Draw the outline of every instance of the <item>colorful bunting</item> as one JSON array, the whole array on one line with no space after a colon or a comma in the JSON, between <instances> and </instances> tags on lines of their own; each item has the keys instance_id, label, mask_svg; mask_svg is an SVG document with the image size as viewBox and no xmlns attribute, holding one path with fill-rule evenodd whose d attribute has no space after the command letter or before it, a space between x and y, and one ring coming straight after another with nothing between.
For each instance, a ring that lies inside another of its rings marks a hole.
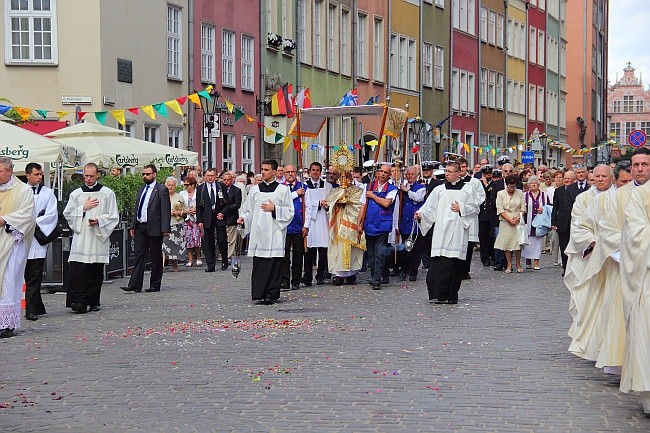
<instances>
[{"instance_id":1,"label":"colorful bunting","mask_svg":"<svg viewBox=\"0 0 650 433\"><path fill-rule=\"evenodd\" d=\"M31 110L30 108L18 107L14 107L15 111L20 115L23 121L24 121L28 120L31 112Z\"/></svg>"},{"instance_id":2,"label":"colorful bunting","mask_svg":"<svg viewBox=\"0 0 650 433\"><path fill-rule=\"evenodd\" d=\"M100 124L104 125L106 120L107 115L107 111L99 111L94 113L97 120Z\"/></svg>"},{"instance_id":3,"label":"colorful bunting","mask_svg":"<svg viewBox=\"0 0 650 433\"><path fill-rule=\"evenodd\" d=\"M152 120L155 120L156 119L154 109L152 105L148 105L146 106L141 106L142 111L146 113Z\"/></svg>"},{"instance_id":4,"label":"colorful bunting","mask_svg":"<svg viewBox=\"0 0 650 433\"><path fill-rule=\"evenodd\" d=\"M135 115L139 115L139 108L135 107L130 108L126 109L130 112Z\"/></svg>"},{"instance_id":5,"label":"colorful bunting","mask_svg":"<svg viewBox=\"0 0 650 433\"><path fill-rule=\"evenodd\" d=\"M181 104L179 103L178 99L173 99L175 100L170 100L165 102L165 105L168 107L177 114L182 117L183 116L183 112L181 108Z\"/></svg>"},{"instance_id":6,"label":"colorful bunting","mask_svg":"<svg viewBox=\"0 0 650 433\"><path fill-rule=\"evenodd\" d=\"M156 112L157 112L162 116L166 118L167 116L168 118L168 114L166 105L163 103L159 103L157 104L153 104L152 106Z\"/></svg>"},{"instance_id":7,"label":"colorful bunting","mask_svg":"<svg viewBox=\"0 0 650 433\"><path fill-rule=\"evenodd\" d=\"M125 110L117 109L119 110L112 110L110 111L112 115L118 123L124 127L126 123L125 116Z\"/></svg>"},{"instance_id":8,"label":"colorful bunting","mask_svg":"<svg viewBox=\"0 0 650 433\"><path fill-rule=\"evenodd\" d=\"M201 104L199 96L197 93L195 93L188 95L187 98L196 105L200 107Z\"/></svg>"},{"instance_id":9,"label":"colorful bunting","mask_svg":"<svg viewBox=\"0 0 650 433\"><path fill-rule=\"evenodd\" d=\"M225 103L228 111L229 113L233 113L234 108L234 104L230 101L231 100L225 99Z\"/></svg>"},{"instance_id":10,"label":"colorful bunting","mask_svg":"<svg viewBox=\"0 0 650 433\"><path fill-rule=\"evenodd\" d=\"M36 110L35 110L41 117L46 118L47 118L47 115L48 111L46 110L42 110L38 109Z\"/></svg>"}]
</instances>

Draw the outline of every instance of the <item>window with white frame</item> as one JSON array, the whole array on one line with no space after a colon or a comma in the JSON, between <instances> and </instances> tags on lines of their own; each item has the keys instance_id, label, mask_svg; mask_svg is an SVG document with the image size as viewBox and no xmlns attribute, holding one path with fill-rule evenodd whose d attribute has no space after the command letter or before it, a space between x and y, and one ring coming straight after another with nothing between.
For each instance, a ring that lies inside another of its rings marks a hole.
<instances>
[{"instance_id":1,"label":"window with white frame","mask_svg":"<svg viewBox=\"0 0 650 433\"><path fill-rule=\"evenodd\" d=\"M496 98L496 72L489 70L488 73L488 108L495 108Z\"/></svg>"},{"instance_id":2,"label":"window with white frame","mask_svg":"<svg viewBox=\"0 0 650 433\"><path fill-rule=\"evenodd\" d=\"M350 75L349 46L349 42L350 20L349 21L350 12L346 10L342 10L341 14L340 29L340 56L341 72L346 75Z\"/></svg>"},{"instance_id":3,"label":"window with white frame","mask_svg":"<svg viewBox=\"0 0 650 433\"><path fill-rule=\"evenodd\" d=\"M451 93L452 105L452 109L456 110L460 110L460 72L456 69L452 69L452 86Z\"/></svg>"},{"instance_id":4,"label":"window with white frame","mask_svg":"<svg viewBox=\"0 0 650 433\"><path fill-rule=\"evenodd\" d=\"M445 0L435 0L435 4L436 6L444 9L445 4Z\"/></svg>"},{"instance_id":5,"label":"window with white frame","mask_svg":"<svg viewBox=\"0 0 650 433\"><path fill-rule=\"evenodd\" d=\"M559 68L560 75L564 77L566 77L566 42L562 41L560 44Z\"/></svg>"},{"instance_id":6,"label":"window with white frame","mask_svg":"<svg viewBox=\"0 0 650 433\"><path fill-rule=\"evenodd\" d=\"M615 140L619 141L621 137L621 123L619 122L611 122L609 127L610 135L613 135Z\"/></svg>"},{"instance_id":7,"label":"window with white frame","mask_svg":"<svg viewBox=\"0 0 650 433\"><path fill-rule=\"evenodd\" d=\"M281 0L280 6L281 8L280 12L281 22L281 36L284 38L289 38L289 25L288 20L289 14L287 8L287 0Z\"/></svg>"},{"instance_id":8,"label":"window with white frame","mask_svg":"<svg viewBox=\"0 0 650 433\"><path fill-rule=\"evenodd\" d=\"M503 96L504 86L504 74L500 73L497 73L496 90L496 108L500 110L503 110L504 94Z\"/></svg>"},{"instance_id":9,"label":"window with white frame","mask_svg":"<svg viewBox=\"0 0 650 433\"><path fill-rule=\"evenodd\" d=\"M625 136L628 137L631 133L633 131L636 129L636 122L634 121L627 121L629 122L625 122Z\"/></svg>"},{"instance_id":10,"label":"window with white frame","mask_svg":"<svg viewBox=\"0 0 650 433\"><path fill-rule=\"evenodd\" d=\"M367 15L359 12L358 16L358 20L357 24L358 34L357 40L358 44L357 55L357 72L360 77L367 77L368 75L367 67L366 63L367 49L367 29L368 31L367 22Z\"/></svg>"},{"instance_id":11,"label":"window with white frame","mask_svg":"<svg viewBox=\"0 0 650 433\"><path fill-rule=\"evenodd\" d=\"M168 126L168 146L178 149L183 149L183 141L182 143L183 135L183 128L175 126Z\"/></svg>"},{"instance_id":12,"label":"window with white frame","mask_svg":"<svg viewBox=\"0 0 650 433\"><path fill-rule=\"evenodd\" d=\"M650 135L650 121L640 121L640 130L644 132L647 135L645 136ZM619 131L620 129L620 123L619 125Z\"/></svg>"},{"instance_id":13,"label":"window with white frame","mask_svg":"<svg viewBox=\"0 0 650 433\"><path fill-rule=\"evenodd\" d=\"M487 146L488 142L488 134L484 133L480 133L479 140L479 146L483 147Z\"/></svg>"},{"instance_id":14,"label":"window with white frame","mask_svg":"<svg viewBox=\"0 0 650 433\"><path fill-rule=\"evenodd\" d=\"M475 0L452 0L452 15L453 21L452 23L454 28L468 33L474 35L476 34L475 19L475 15L476 7Z\"/></svg>"},{"instance_id":15,"label":"window with white frame","mask_svg":"<svg viewBox=\"0 0 650 433\"><path fill-rule=\"evenodd\" d=\"M540 122L544 122L545 120L545 91L544 87L538 86L537 91L537 121Z\"/></svg>"},{"instance_id":16,"label":"window with white frame","mask_svg":"<svg viewBox=\"0 0 650 433\"><path fill-rule=\"evenodd\" d=\"M636 99L635 104L636 102L636 111L637 113L641 113L644 112L644 100L642 99Z\"/></svg>"},{"instance_id":17,"label":"window with white frame","mask_svg":"<svg viewBox=\"0 0 650 433\"><path fill-rule=\"evenodd\" d=\"M143 140L155 143L160 143L160 125L146 124L145 123L144 128Z\"/></svg>"},{"instance_id":18,"label":"window with white frame","mask_svg":"<svg viewBox=\"0 0 650 433\"><path fill-rule=\"evenodd\" d=\"M306 25L306 0L298 0L298 39L299 37L298 46L299 58L302 62L306 61L307 50L306 52L307 43L306 36L307 36Z\"/></svg>"},{"instance_id":19,"label":"window with white frame","mask_svg":"<svg viewBox=\"0 0 650 433\"><path fill-rule=\"evenodd\" d=\"M621 100L619 99L615 99L613 102L613 112L616 113L620 113L621 111Z\"/></svg>"},{"instance_id":20,"label":"window with white frame","mask_svg":"<svg viewBox=\"0 0 650 433\"><path fill-rule=\"evenodd\" d=\"M496 12L491 10L489 10L488 23L488 43L495 45L496 43Z\"/></svg>"},{"instance_id":21,"label":"window with white frame","mask_svg":"<svg viewBox=\"0 0 650 433\"><path fill-rule=\"evenodd\" d=\"M502 48L504 47L504 16L502 15L497 15L496 32L496 43L497 47Z\"/></svg>"},{"instance_id":22,"label":"window with white frame","mask_svg":"<svg viewBox=\"0 0 650 433\"><path fill-rule=\"evenodd\" d=\"M488 139L488 145L492 148L496 148L496 136L493 134L489 134Z\"/></svg>"},{"instance_id":23,"label":"window with white frame","mask_svg":"<svg viewBox=\"0 0 650 433\"><path fill-rule=\"evenodd\" d=\"M324 2L321 0L316 0L314 3L313 17L314 21L313 36L313 56L314 66L323 67L323 47L324 43L323 30L323 12Z\"/></svg>"},{"instance_id":24,"label":"window with white frame","mask_svg":"<svg viewBox=\"0 0 650 433\"><path fill-rule=\"evenodd\" d=\"M536 63L537 55L537 30L533 27L531 26L529 30L529 62L534 63Z\"/></svg>"},{"instance_id":25,"label":"window with white frame","mask_svg":"<svg viewBox=\"0 0 650 433\"><path fill-rule=\"evenodd\" d=\"M435 87L439 89L444 89L444 48L436 45L435 50L435 75L434 77Z\"/></svg>"},{"instance_id":26,"label":"window with white frame","mask_svg":"<svg viewBox=\"0 0 650 433\"><path fill-rule=\"evenodd\" d=\"M245 90L254 90L254 39L251 37L246 35L242 35L241 49L242 75L241 88Z\"/></svg>"},{"instance_id":27,"label":"window with white frame","mask_svg":"<svg viewBox=\"0 0 650 433\"><path fill-rule=\"evenodd\" d=\"M423 86L432 87L433 83L433 46L429 43L424 42L423 45L422 61L423 75Z\"/></svg>"},{"instance_id":28,"label":"window with white frame","mask_svg":"<svg viewBox=\"0 0 650 433\"><path fill-rule=\"evenodd\" d=\"M223 30L222 33L222 85L231 87L235 87L235 65L234 50L235 36L234 32Z\"/></svg>"},{"instance_id":29,"label":"window with white frame","mask_svg":"<svg viewBox=\"0 0 650 433\"><path fill-rule=\"evenodd\" d=\"M630 95L627 95L623 96L623 112L626 113L631 113L635 111L633 109L634 105L634 97Z\"/></svg>"},{"instance_id":30,"label":"window with white frame","mask_svg":"<svg viewBox=\"0 0 650 433\"><path fill-rule=\"evenodd\" d=\"M207 24L201 24L201 82L214 84L216 82L215 69L215 27Z\"/></svg>"},{"instance_id":31,"label":"window with white frame","mask_svg":"<svg viewBox=\"0 0 650 433\"><path fill-rule=\"evenodd\" d=\"M351 118L347 117L341 117L341 130L340 134L342 142L347 145L348 141L348 132Z\"/></svg>"},{"instance_id":32,"label":"window with white frame","mask_svg":"<svg viewBox=\"0 0 650 433\"><path fill-rule=\"evenodd\" d=\"M180 8L171 6L167 6L167 52L168 56L167 60L168 68L167 74L168 78L181 79L182 75L182 42L181 38L182 24L182 12Z\"/></svg>"},{"instance_id":33,"label":"window with white frame","mask_svg":"<svg viewBox=\"0 0 650 433\"><path fill-rule=\"evenodd\" d=\"M235 162L235 136L232 134L223 133L222 136L222 170L233 170Z\"/></svg>"},{"instance_id":34,"label":"window with white frame","mask_svg":"<svg viewBox=\"0 0 650 433\"><path fill-rule=\"evenodd\" d=\"M515 29L515 25L514 20L508 18L507 23L507 42L506 40L508 51L509 56L516 56L516 44L514 43Z\"/></svg>"},{"instance_id":35,"label":"window with white frame","mask_svg":"<svg viewBox=\"0 0 650 433\"><path fill-rule=\"evenodd\" d=\"M525 60L526 58L526 33L527 35L526 25L523 23L519 23L519 36L518 34L519 47L520 59Z\"/></svg>"},{"instance_id":36,"label":"window with white frame","mask_svg":"<svg viewBox=\"0 0 650 433\"><path fill-rule=\"evenodd\" d=\"M390 40L389 63L390 73L390 77L391 85L395 86L399 86L399 40L397 35L391 33Z\"/></svg>"},{"instance_id":37,"label":"window with white frame","mask_svg":"<svg viewBox=\"0 0 650 433\"><path fill-rule=\"evenodd\" d=\"M408 89L413 90L417 89L416 59L417 51L417 45L415 40L409 38L408 47L408 69L407 73L408 75Z\"/></svg>"},{"instance_id":38,"label":"window with white frame","mask_svg":"<svg viewBox=\"0 0 650 433\"><path fill-rule=\"evenodd\" d=\"M488 76L488 70L485 68L481 68L480 75L480 104L483 106L487 106L487 98L488 88L487 84Z\"/></svg>"},{"instance_id":39,"label":"window with white frame","mask_svg":"<svg viewBox=\"0 0 650 433\"><path fill-rule=\"evenodd\" d=\"M468 112L468 99L467 95L468 91L468 75L466 70L460 70L460 87L459 91L460 101L460 110L464 112Z\"/></svg>"},{"instance_id":40,"label":"window with white frame","mask_svg":"<svg viewBox=\"0 0 650 433\"><path fill-rule=\"evenodd\" d=\"M384 34L383 19L376 16L374 20L373 43L373 80L384 82L384 52L383 48L384 44Z\"/></svg>"},{"instance_id":41,"label":"window with white frame","mask_svg":"<svg viewBox=\"0 0 650 433\"><path fill-rule=\"evenodd\" d=\"M266 29L268 33L277 33L277 27L276 23L274 10L273 6L276 2L270 0L264 1L265 7Z\"/></svg>"},{"instance_id":42,"label":"window with white frame","mask_svg":"<svg viewBox=\"0 0 650 433\"><path fill-rule=\"evenodd\" d=\"M537 51L538 49L537 56L537 62L540 66L544 66L545 62L545 57L544 59L545 51L545 40L546 40L544 31L540 30L538 30L538 42Z\"/></svg>"},{"instance_id":43,"label":"window with white frame","mask_svg":"<svg viewBox=\"0 0 650 433\"><path fill-rule=\"evenodd\" d=\"M497 135L496 138L496 145L495 143L496 148L501 149L505 148L504 147L504 137L500 135Z\"/></svg>"},{"instance_id":44,"label":"window with white frame","mask_svg":"<svg viewBox=\"0 0 650 433\"><path fill-rule=\"evenodd\" d=\"M5 0L4 4L5 26L5 64L35 64L54 65L58 64L57 29L57 0L15 0L11 1Z\"/></svg>"},{"instance_id":45,"label":"window with white frame","mask_svg":"<svg viewBox=\"0 0 650 433\"><path fill-rule=\"evenodd\" d=\"M519 114L525 115L526 101L526 87L524 83L519 83L519 94L518 92L519 98L519 105L520 109Z\"/></svg>"},{"instance_id":46,"label":"window with white frame","mask_svg":"<svg viewBox=\"0 0 650 433\"><path fill-rule=\"evenodd\" d=\"M247 172L254 171L254 145L255 141L254 136L242 135L242 170L247 173Z\"/></svg>"},{"instance_id":47,"label":"window with white frame","mask_svg":"<svg viewBox=\"0 0 650 433\"><path fill-rule=\"evenodd\" d=\"M467 91L468 97L468 110L471 114L476 112L475 97L475 74L471 73L468 73L468 87Z\"/></svg>"},{"instance_id":48,"label":"window with white frame","mask_svg":"<svg viewBox=\"0 0 650 433\"><path fill-rule=\"evenodd\" d=\"M481 40L487 42L488 38L488 27L487 23L488 9L484 7L480 7L480 34Z\"/></svg>"},{"instance_id":49,"label":"window with white frame","mask_svg":"<svg viewBox=\"0 0 650 433\"><path fill-rule=\"evenodd\" d=\"M338 32L337 28L338 16L338 10L336 5L331 4L328 6L327 27L327 49L328 53L327 58L327 68L332 71L337 71L338 67L336 47L336 35Z\"/></svg>"},{"instance_id":50,"label":"window with white frame","mask_svg":"<svg viewBox=\"0 0 650 433\"><path fill-rule=\"evenodd\" d=\"M537 95L536 86L534 85L529 85L529 93L528 116L530 121L535 121L536 119L536 113L537 109L536 100L536 93Z\"/></svg>"},{"instance_id":51,"label":"window with white frame","mask_svg":"<svg viewBox=\"0 0 650 433\"><path fill-rule=\"evenodd\" d=\"M403 36L399 36L399 54L398 52L399 59L399 86L403 88L407 88L408 84L408 66L407 62L408 50L408 45L407 38Z\"/></svg>"},{"instance_id":52,"label":"window with white frame","mask_svg":"<svg viewBox=\"0 0 650 433\"><path fill-rule=\"evenodd\" d=\"M118 123L117 127L118 129L126 132L128 137L136 138L134 134L134 122L132 121L126 121L124 126L119 123Z\"/></svg>"},{"instance_id":53,"label":"window with white frame","mask_svg":"<svg viewBox=\"0 0 650 433\"><path fill-rule=\"evenodd\" d=\"M538 0L538 8L541 10L545 10L546 6L546 0Z\"/></svg>"}]
</instances>

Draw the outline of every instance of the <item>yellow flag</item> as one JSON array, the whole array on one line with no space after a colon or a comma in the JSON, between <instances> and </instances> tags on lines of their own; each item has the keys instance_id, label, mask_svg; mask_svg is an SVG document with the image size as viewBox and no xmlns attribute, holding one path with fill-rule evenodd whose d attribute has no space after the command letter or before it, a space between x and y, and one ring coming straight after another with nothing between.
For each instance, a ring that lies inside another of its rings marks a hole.
<instances>
[{"instance_id":1,"label":"yellow flag","mask_svg":"<svg viewBox=\"0 0 650 433\"><path fill-rule=\"evenodd\" d=\"M232 113L234 109L234 104L230 101L227 99L225 99L225 103L227 107L229 113Z\"/></svg>"},{"instance_id":2,"label":"yellow flag","mask_svg":"<svg viewBox=\"0 0 650 433\"><path fill-rule=\"evenodd\" d=\"M174 99L165 102L165 105L180 116L183 116L183 112L178 101Z\"/></svg>"},{"instance_id":3,"label":"yellow flag","mask_svg":"<svg viewBox=\"0 0 650 433\"><path fill-rule=\"evenodd\" d=\"M71 113L67 111L57 111L58 119L61 120L61 119Z\"/></svg>"},{"instance_id":4,"label":"yellow flag","mask_svg":"<svg viewBox=\"0 0 650 433\"><path fill-rule=\"evenodd\" d=\"M152 105L148 105L146 106L141 106L142 111L146 113L152 120L155 120L155 114L154 109Z\"/></svg>"},{"instance_id":5,"label":"yellow flag","mask_svg":"<svg viewBox=\"0 0 650 433\"><path fill-rule=\"evenodd\" d=\"M24 121L28 120L30 116L31 110L30 108L17 107L13 107L16 111L21 117L23 121Z\"/></svg>"},{"instance_id":6,"label":"yellow flag","mask_svg":"<svg viewBox=\"0 0 650 433\"><path fill-rule=\"evenodd\" d=\"M246 120L249 122L255 122L256 120L252 117L248 115L246 115Z\"/></svg>"},{"instance_id":7,"label":"yellow flag","mask_svg":"<svg viewBox=\"0 0 650 433\"><path fill-rule=\"evenodd\" d=\"M266 127L265 130L265 135L267 136L271 135L275 133L275 131L270 128Z\"/></svg>"},{"instance_id":8,"label":"yellow flag","mask_svg":"<svg viewBox=\"0 0 650 433\"><path fill-rule=\"evenodd\" d=\"M492 155L495 155L496 154L496 150L494 149L490 149Z\"/></svg>"},{"instance_id":9,"label":"yellow flag","mask_svg":"<svg viewBox=\"0 0 650 433\"><path fill-rule=\"evenodd\" d=\"M306 142L302 142L301 140L301 148L302 150L306 150L308 145L308 143Z\"/></svg>"},{"instance_id":10,"label":"yellow flag","mask_svg":"<svg viewBox=\"0 0 650 433\"><path fill-rule=\"evenodd\" d=\"M292 138L288 136L284 138L283 153L287 151L291 143L292 139Z\"/></svg>"},{"instance_id":11,"label":"yellow flag","mask_svg":"<svg viewBox=\"0 0 650 433\"><path fill-rule=\"evenodd\" d=\"M467 143L463 143L463 147L466 152L470 152L470 147Z\"/></svg>"},{"instance_id":12,"label":"yellow flag","mask_svg":"<svg viewBox=\"0 0 650 433\"><path fill-rule=\"evenodd\" d=\"M481 155L483 150L480 146L477 150L479 155Z\"/></svg>"},{"instance_id":13,"label":"yellow flag","mask_svg":"<svg viewBox=\"0 0 650 433\"><path fill-rule=\"evenodd\" d=\"M188 94L188 99L194 103L195 105L199 106L201 105L200 100L198 93L194 93L189 95Z\"/></svg>"},{"instance_id":14,"label":"yellow flag","mask_svg":"<svg viewBox=\"0 0 650 433\"><path fill-rule=\"evenodd\" d=\"M124 127L125 125L125 110L123 109L119 109L115 110L111 110L110 112L117 122Z\"/></svg>"}]
</instances>

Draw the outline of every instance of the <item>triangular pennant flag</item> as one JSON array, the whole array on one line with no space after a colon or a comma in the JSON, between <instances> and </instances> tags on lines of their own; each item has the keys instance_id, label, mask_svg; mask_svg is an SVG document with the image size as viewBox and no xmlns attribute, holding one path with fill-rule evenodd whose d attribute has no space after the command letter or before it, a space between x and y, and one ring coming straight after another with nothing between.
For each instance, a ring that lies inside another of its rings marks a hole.
<instances>
[{"instance_id":1,"label":"triangular pennant flag","mask_svg":"<svg viewBox=\"0 0 650 433\"><path fill-rule=\"evenodd\" d=\"M155 120L155 114L154 109L152 105L147 105L149 106L141 106L142 111L146 113L152 120Z\"/></svg>"},{"instance_id":2,"label":"triangular pennant flag","mask_svg":"<svg viewBox=\"0 0 650 433\"><path fill-rule=\"evenodd\" d=\"M349 145L347 146L348 150L353 151L354 147L351 145Z\"/></svg>"},{"instance_id":3,"label":"triangular pennant flag","mask_svg":"<svg viewBox=\"0 0 650 433\"><path fill-rule=\"evenodd\" d=\"M491 153L492 155L496 155L496 150L495 149L491 149Z\"/></svg>"},{"instance_id":4,"label":"triangular pennant flag","mask_svg":"<svg viewBox=\"0 0 650 433\"><path fill-rule=\"evenodd\" d=\"M71 113L67 111L58 111L56 112L59 120L61 120L61 119Z\"/></svg>"},{"instance_id":5,"label":"triangular pennant flag","mask_svg":"<svg viewBox=\"0 0 650 433\"><path fill-rule=\"evenodd\" d=\"M357 143L355 145L354 143L354 148L357 149L361 149L361 145Z\"/></svg>"},{"instance_id":6,"label":"triangular pennant flag","mask_svg":"<svg viewBox=\"0 0 650 433\"><path fill-rule=\"evenodd\" d=\"M29 108L18 107L14 107L14 108L24 121L28 119L30 115L31 111L31 109Z\"/></svg>"},{"instance_id":7,"label":"triangular pennant flag","mask_svg":"<svg viewBox=\"0 0 650 433\"><path fill-rule=\"evenodd\" d=\"M244 116L244 112L239 109L240 108L235 108L234 113L234 120L237 121L243 117Z\"/></svg>"},{"instance_id":8,"label":"triangular pennant flag","mask_svg":"<svg viewBox=\"0 0 650 433\"><path fill-rule=\"evenodd\" d=\"M317 149L318 148L318 144L316 143L312 143L310 147L310 148L312 151Z\"/></svg>"},{"instance_id":9,"label":"triangular pennant flag","mask_svg":"<svg viewBox=\"0 0 650 433\"><path fill-rule=\"evenodd\" d=\"M276 132L272 129L267 127L265 129L265 135L268 136L273 134Z\"/></svg>"},{"instance_id":10,"label":"triangular pennant flag","mask_svg":"<svg viewBox=\"0 0 650 433\"><path fill-rule=\"evenodd\" d=\"M199 106L201 105L199 95L196 93L195 93L188 95L187 98L188 99L194 103L195 105Z\"/></svg>"},{"instance_id":11,"label":"triangular pennant flag","mask_svg":"<svg viewBox=\"0 0 650 433\"><path fill-rule=\"evenodd\" d=\"M481 155L483 151L483 150L480 146L477 150L479 155Z\"/></svg>"},{"instance_id":12,"label":"triangular pennant flag","mask_svg":"<svg viewBox=\"0 0 650 433\"><path fill-rule=\"evenodd\" d=\"M47 116L48 110L42 110L38 109L36 110L39 115L41 115L41 117L46 118Z\"/></svg>"},{"instance_id":13,"label":"triangular pennant flag","mask_svg":"<svg viewBox=\"0 0 650 433\"><path fill-rule=\"evenodd\" d=\"M11 106L4 105L0 105L0 114L4 114L12 108Z\"/></svg>"},{"instance_id":14,"label":"triangular pennant flag","mask_svg":"<svg viewBox=\"0 0 650 433\"><path fill-rule=\"evenodd\" d=\"M232 113L234 109L234 104L230 101L227 99L225 99L225 103L229 113Z\"/></svg>"},{"instance_id":15,"label":"triangular pennant flag","mask_svg":"<svg viewBox=\"0 0 650 433\"><path fill-rule=\"evenodd\" d=\"M463 143L463 147L465 151L466 152L470 152L470 147L467 143Z\"/></svg>"},{"instance_id":16,"label":"triangular pennant flag","mask_svg":"<svg viewBox=\"0 0 650 433\"><path fill-rule=\"evenodd\" d=\"M180 105L184 105L187 99L187 96L183 96L183 97L176 98L176 100Z\"/></svg>"},{"instance_id":17,"label":"triangular pennant flag","mask_svg":"<svg viewBox=\"0 0 650 433\"><path fill-rule=\"evenodd\" d=\"M104 125L106 120L107 115L107 111L97 111L99 112L94 112L94 114L98 122L100 122L100 124Z\"/></svg>"},{"instance_id":18,"label":"triangular pennant flag","mask_svg":"<svg viewBox=\"0 0 650 433\"><path fill-rule=\"evenodd\" d=\"M175 98L174 100L170 100L165 102L165 105L171 109L173 111L180 116L183 116L183 112L179 103Z\"/></svg>"},{"instance_id":19,"label":"triangular pennant flag","mask_svg":"<svg viewBox=\"0 0 650 433\"><path fill-rule=\"evenodd\" d=\"M80 122L87 113L87 112L82 111L78 111L77 113L76 111L76 118L77 122Z\"/></svg>"},{"instance_id":20,"label":"triangular pennant flag","mask_svg":"<svg viewBox=\"0 0 650 433\"><path fill-rule=\"evenodd\" d=\"M255 122L256 120L252 117L248 115L246 115L246 120L249 122Z\"/></svg>"},{"instance_id":21,"label":"triangular pennant flag","mask_svg":"<svg viewBox=\"0 0 650 433\"><path fill-rule=\"evenodd\" d=\"M301 142L301 150L306 150L308 146L308 143L306 142Z\"/></svg>"},{"instance_id":22,"label":"triangular pennant flag","mask_svg":"<svg viewBox=\"0 0 650 433\"><path fill-rule=\"evenodd\" d=\"M281 135L283 134L277 133L275 135L275 143L279 143L283 138L285 136Z\"/></svg>"},{"instance_id":23,"label":"triangular pennant flag","mask_svg":"<svg viewBox=\"0 0 650 433\"><path fill-rule=\"evenodd\" d=\"M287 151L291 142L291 138L289 137L285 137L284 140L283 149L283 153Z\"/></svg>"},{"instance_id":24,"label":"triangular pennant flag","mask_svg":"<svg viewBox=\"0 0 650 433\"><path fill-rule=\"evenodd\" d=\"M336 145L331 148L335 151L337 151L341 148L337 145Z\"/></svg>"},{"instance_id":25,"label":"triangular pennant flag","mask_svg":"<svg viewBox=\"0 0 650 433\"><path fill-rule=\"evenodd\" d=\"M168 117L168 114L166 105L163 103L159 103L157 104L153 104L152 106L160 115L164 117Z\"/></svg>"},{"instance_id":26,"label":"triangular pennant flag","mask_svg":"<svg viewBox=\"0 0 650 433\"><path fill-rule=\"evenodd\" d=\"M294 150L299 151L301 147L301 143L296 139L294 139L293 142Z\"/></svg>"},{"instance_id":27,"label":"triangular pennant flag","mask_svg":"<svg viewBox=\"0 0 650 433\"><path fill-rule=\"evenodd\" d=\"M121 109L116 109L118 110L112 110L110 111L112 115L118 123L124 127L125 125L125 110Z\"/></svg>"},{"instance_id":28,"label":"triangular pennant flag","mask_svg":"<svg viewBox=\"0 0 650 433\"><path fill-rule=\"evenodd\" d=\"M133 114L135 115L139 115L139 108L137 107L134 107L126 109Z\"/></svg>"},{"instance_id":29,"label":"triangular pennant flag","mask_svg":"<svg viewBox=\"0 0 650 433\"><path fill-rule=\"evenodd\" d=\"M198 95L205 98L208 102L212 102L212 98L207 90L203 90L198 92ZM200 101L199 104L200 106Z\"/></svg>"}]
</instances>

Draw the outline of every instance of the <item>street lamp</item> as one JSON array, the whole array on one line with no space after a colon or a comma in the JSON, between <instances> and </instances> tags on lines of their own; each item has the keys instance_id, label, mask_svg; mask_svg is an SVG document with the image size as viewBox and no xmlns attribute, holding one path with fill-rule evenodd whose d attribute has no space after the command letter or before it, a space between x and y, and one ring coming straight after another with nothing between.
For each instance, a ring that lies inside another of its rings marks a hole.
<instances>
[{"instance_id":1,"label":"street lamp","mask_svg":"<svg viewBox=\"0 0 650 433\"><path fill-rule=\"evenodd\" d=\"M210 90L210 94L203 93L199 93L200 102L203 113L203 121L204 129L203 139L204 137L208 156L208 168L213 168L212 153L212 131L216 125L219 130L219 120L218 113L215 117L215 111L217 111L218 106L217 101L220 95L221 94L217 91Z\"/></svg>"},{"instance_id":2,"label":"street lamp","mask_svg":"<svg viewBox=\"0 0 650 433\"><path fill-rule=\"evenodd\" d=\"M546 132L545 132L541 134L540 133L539 138L540 144L542 148L542 164L547 165L547 159L546 152L547 148L546 148L548 136Z\"/></svg>"},{"instance_id":3,"label":"street lamp","mask_svg":"<svg viewBox=\"0 0 650 433\"><path fill-rule=\"evenodd\" d=\"M417 148L417 152L421 157L421 132L426 122L424 121L418 116L413 118L409 120L413 136L413 148ZM421 164L422 162L420 159L419 163Z\"/></svg>"}]
</instances>

